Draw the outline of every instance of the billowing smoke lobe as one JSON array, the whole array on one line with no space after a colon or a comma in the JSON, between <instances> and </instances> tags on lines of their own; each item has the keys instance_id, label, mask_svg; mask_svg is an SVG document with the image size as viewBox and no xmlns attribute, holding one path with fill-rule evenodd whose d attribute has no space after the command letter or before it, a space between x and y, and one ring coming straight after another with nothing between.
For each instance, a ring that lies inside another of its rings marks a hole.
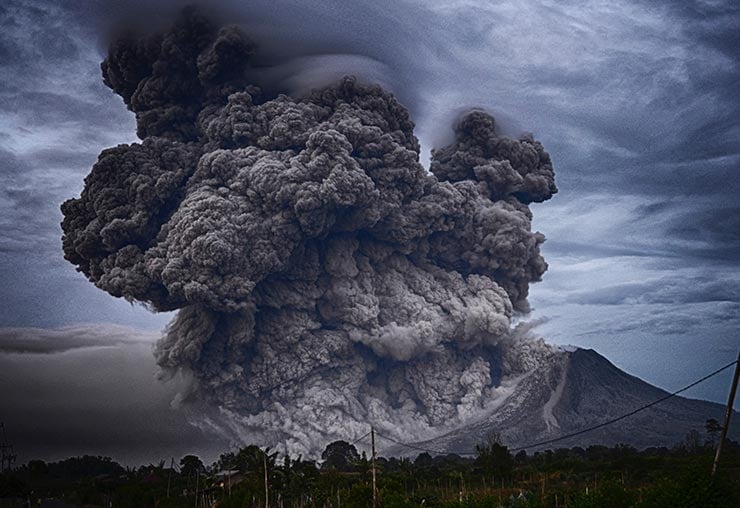
<instances>
[{"instance_id":1,"label":"billowing smoke lobe","mask_svg":"<svg viewBox=\"0 0 740 508\"><path fill-rule=\"evenodd\" d=\"M102 65L104 80L135 114L141 142L104 150L86 180L82 195L63 204L64 256L102 290L158 311L180 309L156 348L157 361L166 371L186 371L196 380L198 390L252 440L256 436L286 452L312 454L331 439L363 434L369 423L403 438L424 437L479 415L497 398L501 380L525 372L537 347L512 329L514 313L527 311L528 286L548 268L540 254L543 235L531 231L530 203L548 200L556 191L550 157L531 136L516 140L497 135L494 119L482 111L470 111L455 126L455 142L433 152L430 174L419 164L419 146L407 110L379 86L366 86L349 77L302 97L268 95L252 84L250 60L259 49L236 27L217 28L191 10L186 10L167 34L115 41Z\"/></svg>"}]
</instances>

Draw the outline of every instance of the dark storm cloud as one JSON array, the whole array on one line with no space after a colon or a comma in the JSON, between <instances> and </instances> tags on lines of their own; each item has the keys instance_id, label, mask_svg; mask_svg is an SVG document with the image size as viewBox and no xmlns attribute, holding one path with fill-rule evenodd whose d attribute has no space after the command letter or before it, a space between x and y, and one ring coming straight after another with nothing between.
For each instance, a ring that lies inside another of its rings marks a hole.
<instances>
[{"instance_id":1,"label":"dark storm cloud","mask_svg":"<svg viewBox=\"0 0 740 508\"><path fill-rule=\"evenodd\" d=\"M669 236L684 240L688 246L685 251L688 255L697 256L718 261L728 261L734 263L740 263L740 210L740 205L734 204L708 204L698 206L689 213L677 213L668 221L666 230Z\"/></svg>"},{"instance_id":2,"label":"dark storm cloud","mask_svg":"<svg viewBox=\"0 0 740 508\"><path fill-rule=\"evenodd\" d=\"M50 254L55 242L54 237L58 235L58 227L47 219L51 216L59 216L55 205L62 198L65 187L57 175L60 161L64 161L66 154L42 150L40 154L30 153L18 156L11 151L0 149L0 160L4 170L0 175L0 226L4 234L0 238L0 252L15 252L22 255L39 255L45 253ZM78 154L68 154L73 162L78 162Z\"/></svg>"},{"instance_id":3,"label":"dark storm cloud","mask_svg":"<svg viewBox=\"0 0 740 508\"><path fill-rule=\"evenodd\" d=\"M4 252L0 252L0 278L3 292L9 296L4 300L0 320L0 326L58 327L74 323L114 323L135 325L152 330L161 330L172 316L155 315L121 300L111 298L90 285L81 274L66 269L68 264L64 260L47 256L44 243L23 242L19 239L14 243L9 242L3 247L10 247Z\"/></svg>"},{"instance_id":4,"label":"dark storm cloud","mask_svg":"<svg viewBox=\"0 0 740 508\"><path fill-rule=\"evenodd\" d=\"M653 269L660 270L662 265L667 271L673 269L675 261L690 264L706 263L710 258L721 264L737 259L732 255L739 239L733 233L737 206L719 201L717 196L710 194L694 200L688 208L688 197L657 198L625 194L618 197L603 192L583 199L579 202L567 202L553 205L555 214L538 218L538 224L553 233L553 238L547 245L548 251L561 255L587 256L596 258L614 256L632 256L658 259ZM661 266L660 258L674 259L669 265L665 260Z\"/></svg>"},{"instance_id":5,"label":"dark storm cloud","mask_svg":"<svg viewBox=\"0 0 740 508\"><path fill-rule=\"evenodd\" d=\"M695 37L705 43L725 53L732 58L737 58L736 46L732 45L738 38L737 27L737 22L740 18L740 6L733 2L725 2L721 1L711 2L700 0L683 0L669 4L670 11L675 18L693 29Z\"/></svg>"},{"instance_id":6,"label":"dark storm cloud","mask_svg":"<svg viewBox=\"0 0 740 508\"><path fill-rule=\"evenodd\" d=\"M740 263L740 206L728 195L723 194L717 187L701 196L697 193L693 193L694 199L676 198L668 202L636 207L634 211L634 224L644 224L646 228L651 227L664 232L665 240L662 249L663 255L684 258L687 263L697 263L712 260L718 264ZM734 182L737 177L729 172L727 179ZM726 191L731 193L734 189L732 184L728 184ZM691 207L686 206L687 201L691 203ZM661 209L656 210L655 205Z\"/></svg>"},{"instance_id":7,"label":"dark storm cloud","mask_svg":"<svg viewBox=\"0 0 740 508\"><path fill-rule=\"evenodd\" d=\"M552 268L532 294L536 313L554 316L541 332L554 340L594 347L631 372L674 388L704 374L705 365L723 364L735 357L727 312L717 312L717 299L736 301L738 236L736 227L738 179L738 6L732 1L667 3L617 1L608 3L559 2L545 6L540 2L376 2L229 2L228 17L251 24L256 42L279 49L285 64L275 72L296 90L309 81L314 56L329 55L337 70L365 71L393 89L411 110L424 151L440 138L451 139L448 118L462 104L481 106L513 119L541 139L556 162L561 193L544 207L535 206L534 225L550 238L542 249ZM8 108L0 118L0 184L11 191L0 195L2 253L0 257L1 325L56 326L75 322L107 320L160 328L166 322L95 289L60 258L57 204L80 191L82 178L102 147L133 141L134 118L101 82L99 65L110 20L131 9L120 2L10 0L0 5L0 107ZM686 314L702 326L651 336L651 329L667 331L671 320ZM726 384L711 385L702 395L722 402ZM48 97L60 96L58 112L44 111L28 100L37 94L51 111L58 105ZM339 52L352 52L352 66L330 56ZM664 371L655 370L655 356L670 358ZM630 291L635 297L672 303L630 303ZM55 120L47 124L34 123L34 114ZM605 304L567 303L589 298ZM643 321L659 313L664 320Z\"/></svg>"},{"instance_id":8,"label":"dark storm cloud","mask_svg":"<svg viewBox=\"0 0 740 508\"><path fill-rule=\"evenodd\" d=\"M285 91L292 95L309 92L311 88L323 86L347 74L378 83L393 92L412 113L422 114L424 80L432 68L453 57L444 33L444 21L425 5L385 0L370 2L327 2L312 0L304 1L274 2L270 0L254 0L247 2L236 0L218 0L206 2L175 0L144 1L140 0L126 0L87 6L83 23L87 29L97 31L101 36L100 47L104 48L108 40L125 31L145 32L161 30L186 5L200 5L217 24L235 24L244 29L260 50L255 56L253 63L258 72L252 76L252 82L270 92ZM82 14L73 2L70 11Z\"/></svg>"},{"instance_id":9,"label":"dark storm cloud","mask_svg":"<svg viewBox=\"0 0 740 508\"><path fill-rule=\"evenodd\" d=\"M35 207L45 203L44 209L62 201L71 191L59 192L63 187L77 193L80 183L78 172L84 171L102 147L130 140L132 118L103 85L99 73L100 52L105 48L107 35L123 26L135 15L137 25L143 20L168 19L184 2L117 2L113 3L67 2L52 4L43 1L23 0L2 5L0 45L7 56L0 61L0 109L5 113L0 125L0 138L4 144L2 186L9 189L4 200L4 249L21 253L24 249L36 256L51 257L58 254L56 242L40 241L58 226L58 220ZM412 14L393 5L356 6L351 10L319 2L280 7L254 1L246 11L240 2L209 3L209 10L228 19L254 25L273 53L267 55L274 63L269 79L283 79L288 86L299 87L304 80L316 80L301 69L312 62L307 57L323 56L319 67L327 68L335 53L353 53L359 57L350 69L338 67L331 79L349 72L379 74L374 63L380 58L395 62L394 69L379 70L385 76L393 75L399 90L416 80L404 64L412 53L431 51L442 52L442 44L425 44L404 28L412 17L431 26L432 22L422 9ZM305 25L306 16L318 18L324 24L319 32ZM400 45L386 36L389 32L407 40ZM345 65L342 55L335 58L337 65ZM383 33L387 43L377 45ZM150 15L142 16L144 7ZM403 56L397 48L405 48ZM388 23L395 27L388 32Z\"/></svg>"},{"instance_id":10,"label":"dark storm cloud","mask_svg":"<svg viewBox=\"0 0 740 508\"><path fill-rule=\"evenodd\" d=\"M116 108L99 78L99 56L95 42L96 34L91 33L72 9L73 2L56 3L28 0L5 2L0 7L0 46L4 55L0 60L0 250L0 276L2 280L4 308L0 316L0 323L7 325L54 325L99 319L96 308L112 321L130 320L132 313L124 307L107 304L79 283L79 276L62 264L59 254L59 203L81 187L80 177L96 156L102 146L126 140L120 133L129 130L133 122L123 108ZM140 316L148 325L153 321L146 316Z\"/></svg>"},{"instance_id":11,"label":"dark storm cloud","mask_svg":"<svg viewBox=\"0 0 740 508\"><path fill-rule=\"evenodd\" d=\"M41 126L63 126L66 130L75 127L87 127L91 124L96 125L104 125L111 122L111 112L101 108L99 103L83 100L73 95L51 92L10 90L0 93L0 112L7 115L20 115L22 123L29 131ZM120 114L118 118L128 120L127 116ZM98 142L104 142L107 138L101 137Z\"/></svg>"},{"instance_id":12,"label":"dark storm cloud","mask_svg":"<svg viewBox=\"0 0 740 508\"><path fill-rule=\"evenodd\" d=\"M606 186L632 193L673 196L703 191L716 184L720 192L735 184L736 161L727 162L715 156L738 152L732 127L737 116L737 54L730 51L737 10L729 4L710 7L700 4L682 3L646 11L646 16L669 16L676 24L669 28L647 21L642 32L629 28L628 21L642 22L629 2L620 4L628 14L617 11L608 30L614 34L604 44L592 46L601 52L592 62L587 60L593 50L569 59L570 47L564 46L555 24L543 31L534 17L527 22L561 54L547 63L538 63L536 53L515 55L528 63L521 72L528 89L545 104L542 110L560 123L577 126L584 138L603 150L585 158L561 142L563 132L556 123L551 129L559 135L544 137L563 163L562 179L566 189L576 186L588 192ZM303 54L330 54L339 48L385 62L401 90L409 88L420 92L412 95L432 99L437 62L456 52L459 66L467 70L474 65L486 69L486 82L500 88L512 74L508 64L498 65L500 58L509 58L523 36L510 35L506 27L516 25L509 12L488 7L445 8L431 3L429 9L362 6L357 11L316 3L267 9L258 2L245 7L236 2L219 2L222 14L262 30L263 46L279 48L286 62ZM114 27L113 19L140 12L142 2L129 2L95 10L79 23L88 31ZM567 3L540 17L545 23L560 17L588 38L588 22L601 23L595 8L577 12ZM453 43L437 37L441 30L407 28L413 15L422 20L425 27L447 24L446 34ZM90 6L71 2L54 16L82 19L81 12ZM173 12L183 2L162 2L149 4L154 13ZM311 31L302 20L320 14L321 30ZM415 117L422 133L429 129L423 107ZM452 73L437 76L447 89L455 90ZM485 47L490 64L483 66L475 52ZM534 122L540 132L550 129L547 119ZM484 101L496 108L495 93ZM602 109L591 105L596 99L604 98ZM472 80L471 96L476 96L478 83ZM418 52L433 58L408 58ZM354 25L361 18L366 25L362 30ZM647 97L644 104L631 99ZM613 110L614 101L625 103ZM719 209L714 212L718 219L724 212ZM541 95L542 90L552 90L552 94ZM39 20L51 19L46 13ZM139 18L159 19L154 15ZM611 110L605 115L603 105ZM524 101L516 107L526 108Z\"/></svg>"},{"instance_id":13,"label":"dark storm cloud","mask_svg":"<svg viewBox=\"0 0 740 508\"><path fill-rule=\"evenodd\" d=\"M705 275L696 275L692 277L663 277L659 279L640 282L620 283L595 290L587 290L567 296L567 302L573 303L601 305L644 304L679 304L725 302L740 302L740 288L737 284L740 280L728 281L719 281Z\"/></svg>"},{"instance_id":14,"label":"dark storm cloud","mask_svg":"<svg viewBox=\"0 0 740 508\"><path fill-rule=\"evenodd\" d=\"M150 333L137 332L121 326L99 325L94 327L88 326L80 326L51 329L47 328L0 328L0 353L51 354L83 348L104 347L118 347L124 345L140 343L145 344L152 344L155 337Z\"/></svg>"},{"instance_id":15,"label":"dark storm cloud","mask_svg":"<svg viewBox=\"0 0 740 508\"><path fill-rule=\"evenodd\" d=\"M0 391L3 403L3 420L8 438L22 462L36 458L51 460L86 454L110 456L127 464L138 465L181 456L187 453L198 453L205 460L213 459L216 452L228 449L229 443L190 424L188 411L173 411L169 404L179 391L188 389L183 379L174 379L166 384L156 381L156 367L150 353L156 334L127 328L102 325L91 325L51 329L0 329ZM207 413L206 408L194 408L195 411Z\"/></svg>"},{"instance_id":16,"label":"dark storm cloud","mask_svg":"<svg viewBox=\"0 0 740 508\"><path fill-rule=\"evenodd\" d=\"M652 68L644 68L639 72L644 78L622 92L638 97L647 94L653 98L637 111L627 108L617 115L600 115L586 118L585 126L607 146L617 147L629 153L600 151L598 158L573 161L582 168L597 162L593 167L599 171L592 179L578 178L579 188L587 190L593 186L611 185L627 193L643 195L652 204L671 199L670 207L657 217L661 225L653 231L665 239L666 254L737 262L740 249L740 237L737 220L740 211L736 204L740 183L740 98L736 92L740 83L740 54L733 45L738 36L736 28L740 22L740 9L731 3L717 3L712 6L699 2L676 2L667 7L667 14L681 29L683 52L662 60L647 59ZM602 67L603 76L611 76L614 68L623 75L633 76L629 66L618 62L634 60L628 53L606 60L611 68ZM656 78L654 69L673 69L665 82L649 83ZM682 78L671 84L671 73ZM563 178L567 189L569 177L566 169ZM638 212L634 219L640 222L643 218Z\"/></svg>"},{"instance_id":17,"label":"dark storm cloud","mask_svg":"<svg viewBox=\"0 0 740 508\"><path fill-rule=\"evenodd\" d=\"M564 62L556 58L544 65L532 65L522 72L528 87L550 111L548 116L556 121L553 130L560 138L543 138L562 165L561 185L565 193L560 199L573 199L586 193L618 192L639 195L648 203L674 199L673 220L665 219L661 228L653 228L651 234L666 238L665 249L676 249L673 254L730 260L738 245L737 235L731 233L736 212L733 205L737 194L740 145L740 101L736 92L740 82L739 54L733 47L738 22L738 8L728 2L708 6L701 3L678 2L635 13L629 2L622 2L611 19L610 38L601 42L594 41L598 55L584 47L584 53ZM577 243L553 235L548 249L573 249ZM604 251L603 243L583 242L583 252ZM617 248L621 253L640 252L640 247L622 245ZM577 126L576 144L568 140L569 126ZM671 24L658 24L651 17L657 14L671 20ZM544 118L536 124L546 131L551 120ZM581 24L577 29L589 38L588 25ZM676 244L699 239L693 246ZM564 3L562 9L579 17ZM641 33L633 33L636 26L641 26Z\"/></svg>"},{"instance_id":18,"label":"dark storm cloud","mask_svg":"<svg viewBox=\"0 0 740 508\"><path fill-rule=\"evenodd\" d=\"M66 9L48 2L27 1L25 2L9 2L0 7L0 26L3 30L4 34L0 47L7 58L3 60L5 65L12 65L19 69L32 70L34 75L39 76L38 60L45 61L72 60L80 55L79 40L72 36L68 29L71 20ZM4 79L13 78L20 82L22 76L3 76ZM31 39L36 44L27 44Z\"/></svg>"},{"instance_id":19,"label":"dark storm cloud","mask_svg":"<svg viewBox=\"0 0 740 508\"><path fill-rule=\"evenodd\" d=\"M539 253L545 236L531 230L530 203L547 201L557 191L550 156L530 134L515 139L501 135L492 115L478 109L465 112L454 125L454 141L433 151L429 174L419 162L419 145L408 110L384 89L347 76L305 95L287 96L254 85L259 49L238 26L215 24L196 10L184 9L165 32L115 39L102 66L104 80L137 116L137 133L144 142L105 149L89 174L80 197L62 203L65 258L109 294L146 304L153 310L180 310L157 347L158 362L166 370L193 375L200 392L233 418L234 425L247 427L287 454L317 454L327 439L337 438L372 421L396 435L444 428L482 413L498 387L496 376L520 376L529 355L547 355L548 348L513 332L514 312L527 312L529 284L538 281L548 267Z\"/></svg>"}]
</instances>

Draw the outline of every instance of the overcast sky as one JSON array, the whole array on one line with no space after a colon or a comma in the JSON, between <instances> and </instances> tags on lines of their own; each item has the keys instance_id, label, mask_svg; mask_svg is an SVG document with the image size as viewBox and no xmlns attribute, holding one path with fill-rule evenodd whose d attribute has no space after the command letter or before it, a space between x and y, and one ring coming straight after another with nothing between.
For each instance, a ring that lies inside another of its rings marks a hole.
<instances>
[{"instance_id":1,"label":"overcast sky","mask_svg":"<svg viewBox=\"0 0 740 508\"><path fill-rule=\"evenodd\" d=\"M668 390L676 389L735 359L740 342L740 135L740 6L731 0L656 2L622 1L360 1L242 2L219 2L229 18L245 22L259 44L290 55L302 53L303 76L294 86L311 86L313 69L358 73L390 87L411 110L425 152L450 136L449 122L462 108L479 105L494 112L509 132L532 131L553 157L560 192L553 200L533 206L536 227L548 237L543 253L551 266L543 282L531 287L532 319L542 319L539 331L549 342L594 348L622 369ZM122 443L135 432L163 444L156 453L188 451L171 443L196 442L201 433L187 424L187 415L168 409L179 386L157 383L150 345L172 315L155 315L99 291L62 258L59 203L80 193L85 176L103 148L135 140L135 122L120 98L103 85L98 65L104 56L106 28L117 18L135 12L134 2L107 2L11 0L0 4L0 302L0 418L19 442L29 442L33 421L61 437L81 424L68 412L76 411L114 431ZM725 402L730 372L692 390L690 396ZM102 439L82 448L115 453ZM338 52L352 55L328 60L309 55ZM75 447L69 443L48 455L62 456ZM131 452L124 460L144 460L145 453ZM20 450L24 459L43 451ZM123 406L129 418L115 418Z\"/></svg>"}]
</instances>

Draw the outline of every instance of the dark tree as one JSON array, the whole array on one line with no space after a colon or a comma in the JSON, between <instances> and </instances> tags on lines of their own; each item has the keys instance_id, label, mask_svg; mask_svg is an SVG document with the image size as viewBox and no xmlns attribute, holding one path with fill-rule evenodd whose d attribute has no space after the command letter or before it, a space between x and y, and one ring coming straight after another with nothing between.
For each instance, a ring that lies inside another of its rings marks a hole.
<instances>
[{"instance_id":1,"label":"dark tree","mask_svg":"<svg viewBox=\"0 0 740 508\"><path fill-rule=\"evenodd\" d=\"M262 473L266 462L269 470L273 468L278 453L269 454L269 448L262 449L255 445L250 445L240 449L233 457L231 468L239 469L243 473L258 472Z\"/></svg>"},{"instance_id":2,"label":"dark tree","mask_svg":"<svg viewBox=\"0 0 740 508\"><path fill-rule=\"evenodd\" d=\"M716 419L711 418L706 421L705 425L705 429L709 437L709 442L713 448L716 444L717 438L717 434L722 431L722 427Z\"/></svg>"},{"instance_id":3,"label":"dark tree","mask_svg":"<svg viewBox=\"0 0 740 508\"><path fill-rule=\"evenodd\" d=\"M486 442L476 446L476 465L482 469L486 475L494 476L498 478L511 476L513 468L513 459L507 447L503 445L499 434L492 432L486 438Z\"/></svg>"},{"instance_id":4,"label":"dark tree","mask_svg":"<svg viewBox=\"0 0 740 508\"><path fill-rule=\"evenodd\" d=\"M28 470L32 478L38 478L48 473L48 466L44 461L40 460L32 460L28 462Z\"/></svg>"},{"instance_id":5,"label":"dark tree","mask_svg":"<svg viewBox=\"0 0 740 508\"><path fill-rule=\"evenodd\" d=\"M194 455L185 455L180 461L181 473L188 477L204 470L204 465L200 458Z\"/></svg>"},{"instance_id":6,"label":"dark tree","mask_svg":"<svg viewBox=\"0 0 740 508\"><path fill-rule=\"evenodd\" d=\"M360 457L355 446L345 441L340 440L330 443L321 455L324 462L321 467L325 470L334 470L344 472L354 471L360 459Z\"/></svg>"},{"instance_id":7,"label":"dark tree","mask_svg":"<svg viewBox=\"0 0 740 508\"><path fill-rule=\"evenodd\" d=\"M700 433L696 430L692 428L685 436L680 446L682 448L686 451L690 453L694 453L698 451L701 447L701 437Z\"/></svg>"},{"instance_id":8,"label":"dark tree","mask_svg":"<svg viewBox=\"0 0 740 508\"><path fill-rule=\"evenodd\" d=\"M417 456L415 460L414 465L418 467L430 467L433 463L433 459L431 455L427 452L423 452Z\"/></svg>"}]
</instances>

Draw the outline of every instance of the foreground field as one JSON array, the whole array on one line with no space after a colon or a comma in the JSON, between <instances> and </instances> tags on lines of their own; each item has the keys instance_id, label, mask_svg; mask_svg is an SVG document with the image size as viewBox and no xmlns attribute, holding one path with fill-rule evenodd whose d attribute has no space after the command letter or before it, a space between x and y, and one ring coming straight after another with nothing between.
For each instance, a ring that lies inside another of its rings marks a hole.
<instances>
[{"instance_id":1,"label":"foreground field","mask_svg":"<svg viewBox=\"0 0 740 508\"><path fill-rule=\"evenodd\" d=\"M713 455L710 443L701 446L688 441L673 449L655 448L639 451L625 446L560 449L529 455L522 453L512 456L505 447L495 443L480 447L476 458L467 458L451 455L434 457L423 452L414 459L379 458L376 462L377 504L383 507L590 507L740 507L740 445L729 442L720 472L713 481L709 474ZM0 476L0 507L65 506L138 508L194 508L309 507L344 508L372 506L372 462L348 443L339 441L327 446L320 466L312 461L282 459L255 446L222 455L217 462L206 468L196 456L186 456L179 461L126 469L107 458L85 456L54 463L34 461Z\"/></svg>"}]
</instances>

